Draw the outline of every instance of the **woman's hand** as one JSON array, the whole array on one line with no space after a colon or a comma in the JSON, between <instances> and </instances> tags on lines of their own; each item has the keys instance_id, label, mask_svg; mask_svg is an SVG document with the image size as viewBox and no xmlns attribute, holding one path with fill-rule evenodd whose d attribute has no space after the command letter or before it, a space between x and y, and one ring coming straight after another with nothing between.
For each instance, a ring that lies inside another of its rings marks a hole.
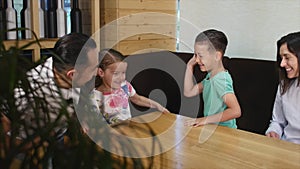
<instances>
[{"instance_id":1,"label":"woman's hand","mask_svg":"<svg viewBox=\"0 0 300 169\"><path fill-rule=\"evenodd\" d=\"M269 137L273 138L280 139L279 133L278 135L276 132L270 131L272 132L267 133L266 136Z\"/></svg>"}]
</instances>

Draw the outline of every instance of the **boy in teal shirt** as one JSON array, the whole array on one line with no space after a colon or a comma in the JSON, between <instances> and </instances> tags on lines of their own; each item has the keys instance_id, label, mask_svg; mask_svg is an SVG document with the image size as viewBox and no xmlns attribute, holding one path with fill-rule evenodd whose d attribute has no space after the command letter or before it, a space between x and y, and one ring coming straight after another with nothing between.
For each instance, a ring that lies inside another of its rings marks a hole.
<instances>
[{"instance_id":1,"label":"boy in teal shirt","mask_svg":"<svg viewBox=\"0 0 300 169\"><path fill-rule=\"evenodd\" d=\"M194 48L194 55L188 62L185 74L184 87L184 95L187 97L191 97L203 93L204 107L204 117L198 118L195 120L191 120L187 122L187 124L195 127L208 124L215 123L232 128L237 128L236 122L236 118L240 117L241 111L238 101L234 93L232 79L228 71L224 67L222 61L223 56L225 52L228 42L227 38L223 32L214 29L210 29L200 33L196 38ZM193 79L193 71L195 65L198 65L201 71L208 72L207 76L200 83L194 84Z\"/></svg>"}]
</instances>

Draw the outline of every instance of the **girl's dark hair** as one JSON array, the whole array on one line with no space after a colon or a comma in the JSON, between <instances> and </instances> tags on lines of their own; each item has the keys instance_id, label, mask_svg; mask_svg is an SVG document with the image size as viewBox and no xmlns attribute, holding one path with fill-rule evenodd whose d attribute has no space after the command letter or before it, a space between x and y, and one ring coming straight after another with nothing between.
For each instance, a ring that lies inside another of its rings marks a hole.
<instances>
[{"instance_id":1,"label":"girl's dark hair","mask_svg":"<svg viewBox=\"0 0 300 169\"><path fill-rule=\"evenodd\" d=\"M99 52L99 62L100 60L99 68L100 68L104 71L106 70L109 65L119 62L121 62L126 58L123 54L116 50L111 48L109 49L104 49ZM99 87L102 83L102 80L97 74L95 82L95 87Z\"/></svg>"},{"instance_id":2,"label":"girl's dark hair","mask_svg":"<svg viewBox=\"0 0 300 169\"><path fill-rule=\"evenodd\" d=\"M106 70L107 66L108 66L114 63L123 61L126 57L123 54L116 50L112 49L104 49L99 52L99 58L100 62L99 67L100 68L103 70Z\"/></svg>"},{"instance_id":3,"label":"girl's dark hair","mask_svg":"<svg viewBox=\"0 0 300 169\"><path fill-rule=\"evenodd\" d=\"M65 35L58 40L55 45L53 50L54 54L53 59L53 67L60 72L74 68L76 63L77 64L81 65L87 65L85 64L89 61L87 53L92 49L94 49L98 46L96 46L96 42L87 35L80 33L71 33Z\"/></svg>"},{"instance_id":4,"label":"girl's dark hair","mask_svg":"<svg viewBox=\"0 0 300 169\"><path fill-rule=\"evenodd\" d=\"M280 85L281 95L283 95L288 89L295 80L298 79L298 84L297 84L299 87L300 80L300 76L299 76L295 78L291 79L287 77L287 74L286 69L280 66L282 59L280 55L280 48L283 44L287 44L287 47L289 51L297 57L298 64L298 68L299 74L300 75L300 32L295 32L284 36L280 39L277 42L277 65L279 69Z\"/></svg>"}]
</instances>

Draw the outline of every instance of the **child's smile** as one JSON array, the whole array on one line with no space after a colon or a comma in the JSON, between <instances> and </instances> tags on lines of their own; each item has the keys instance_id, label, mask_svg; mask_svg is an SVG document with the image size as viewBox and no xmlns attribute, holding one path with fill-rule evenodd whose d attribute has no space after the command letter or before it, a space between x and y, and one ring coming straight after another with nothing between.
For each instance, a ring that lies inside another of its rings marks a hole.
<instances>
[{"instance_id":1,"label":"child's smile","mask_svg":"<svg viewBox=\"0 0 300 169\"><path fill-rule=\"evenodd\" d=\"M106 70L104 72L104 76L102 77L103 81L103 86L104 84L106 88L114 89L118 89L120 88L122 83L124 82L126 78L127 64L126 62L117 62L108 66Z\"/></svg>"}]
</instances>

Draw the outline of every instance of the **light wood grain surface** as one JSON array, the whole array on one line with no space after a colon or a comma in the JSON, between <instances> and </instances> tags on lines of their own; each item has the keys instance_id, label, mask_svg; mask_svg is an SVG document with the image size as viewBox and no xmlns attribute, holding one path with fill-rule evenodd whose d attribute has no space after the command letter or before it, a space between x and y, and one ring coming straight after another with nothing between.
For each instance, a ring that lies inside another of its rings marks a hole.
<instances>
[{"instance_id":1,"label":"light wood grain surface","mask_svg":"<svg viewBox=\"0 0 300 169\"><path fill-rule=\"evenodd\" d=\"M131 138L150 139L160 142L158 146L148 145L144 139L142 143L132 143L137 145L140 144L148 148L142 150L143 152L149 149L154 157L154 168L177 168L181 169L186 168L193 168L197 169L204 168L238 168L240 169L251 168L255 169L260 168L277 168L282 169L293 168L300 169L300 145L295 144L280 140L269 138L265 136L237 129L232 129L225 127L214 125L208 125L194 128L186 126L183 123L190 118L173 114L163 114L156 112L133 118L127 125L115 126L116 131L122 131L123 134ZM155 134L154 138L148 134L136 129L139 128L151 128Z\"/></svg>"}]
</instances>

